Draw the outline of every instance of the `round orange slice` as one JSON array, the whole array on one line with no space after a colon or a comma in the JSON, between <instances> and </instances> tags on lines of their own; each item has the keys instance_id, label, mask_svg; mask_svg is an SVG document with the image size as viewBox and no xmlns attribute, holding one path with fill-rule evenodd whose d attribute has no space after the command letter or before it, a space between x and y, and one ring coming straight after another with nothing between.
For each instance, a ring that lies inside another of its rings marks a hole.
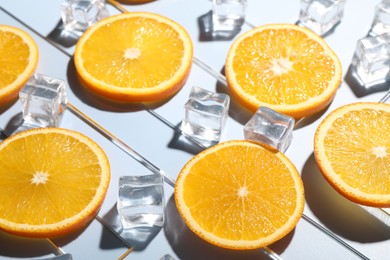
<instances>
[{"instance_id":1,"label":"round orange slice","mask_svg":"<svg viewBox=\"0 0 390 260\"><path fill-rule=\"evenodd\" d=\"M110 179L110 168L108 160L103 150L91 139L77 132L58 128L39 128L18 133L0 143L0 229L16 235L41 238L61 236L85 226L98 212L106 194Z\"/></svg>"},{"instance_id":2,"label":"round orange slice","mask_svg":"<svg viewBox=\"0 0 390 260\"><path fill-rule=\"evenodd\" d=\"M17 97L20 90L34 72L38 63L38 48L33 38L26 32L18 28L6 25L0 25L0 103L0 107L15 99Z\"/></svg>"},{"instance_id":3,"label":"round orange slice","mask_svg":"<svg viewBox=\"0 0 390 260\"><path fill-rule=\"evenodd\" d=\"M296 168L284 154L266 148L255 142L240 140L235 140L217 144L203 151L192 158L182 169L177 179L174 194L177 208L189 228L200 237L212 244L220 247L238 250L254 249L266 246L282 238L294 228L302 215L304 207L304 190L302 181Z\"/></svg>"},{"instance_id":4,"label":"round orange slice","mask_svg":"<svg viewBox=\"0 0 390 260\"><path fill-rule=\"evenodd\" d=\"M87 89L103 97L114 101L125 102L157 102L171 97L181 89L185 83L190 72L193 54L192 41L184 28L175 22L161 15L143 12L132 12L116 15L102 20L87 30L79 40L76 47L74 58L76 69L81 80Z\"/></svg>"},{"instance_id":5,"label":"round orange slice","mask_svg":"<svg viewBox=\"0 0 390 260\"><path fill-rule=\"evenodd\" d=\"M306 117L322 110L332 101L341 82L342 72L341 64L337 56L320 36L308 29L293 24L270 24L255 28L243 34L235 40L230 49L226 60L225 69L227 82L230 92L241 105L254 112L261 106L266 106L279 112L297 118Z\"/></svg>"},{"instance_id":6,"label":"round orange slice","mask_svg":"<svg viewBox=\"0 0 390 260\"><path fill-rule=\"evenodd\" d=\"M361 204L377 207L390 207L390 140L388 134L390 130L390 105L382 103L359 102L346 105L339 108L333 111L320 123L315 134L314 145L315 158L322 173L329 183L341 194L352 201Z\"/></svg>"}]
</instances>

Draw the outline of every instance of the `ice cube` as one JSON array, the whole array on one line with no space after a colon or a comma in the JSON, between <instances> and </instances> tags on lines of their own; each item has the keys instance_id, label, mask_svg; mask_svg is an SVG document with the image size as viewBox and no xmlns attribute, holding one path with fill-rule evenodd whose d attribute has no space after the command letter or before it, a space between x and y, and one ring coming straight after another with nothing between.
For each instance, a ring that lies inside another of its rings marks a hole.
<instances>
[{"instance_id":1,"label":"ice cube","mask_svg":"<svg viewBox=\"0 0 390 260\"><path fill-rule=\"evenodd\" d=\"M244 127L244 135L246 139L256 141L270 146L284 153L286 151L292 140L292 134L295 122L293 118L275 111L267 107L261 106L246 124Z\"/></svg>"},{"instance_id":2,"label":"ice cube","mask_svg":"<svg viewBox=\"0 0 390 260\"><path fill-rule=\"evenodd\" d=\"M62 80L39 74L34 74L22 89L19 94L19 99L22 104L22 110L24 122L25 125L29 125L35 127L57 127L61 120L62 114L66 106L67 101L66 96L66 83Z\"/></svg>"},{"instance_id":3,"label":"ice cube","mask_svg":"<svg viewBox=\"0 0 390 260\"><path fill-rule=\"evenodd\" d=\"M346 0L301 0L301 7L300 11L298 24L299 24L312 30L316 33L320 35L324 35L335 27L342 20L344 12L344 8Z\"/></svg>"},{"instance_id":4,"label":"ice cube","mask_svg":"<svg viewBox=\"0 0 390 260\"><path fill-rule=\"evenodd\" d=\"M246 9L247 5L247 0L212 0L212 22L214 31L234 31L241 28L245 20Z\"/></svg>"},{"instance_id":5,"label":"ice cube","mask_svg":"<svg viewBox=\"0 0 390 260\"><path fill-rule=\"evenodd\" d=\"M152 226L162 227L164 223L164 213L165 201L164 194L163 177L158 174L151 174L147 175L121 176L119 180L119 188L117 206L118 211L121 222L124 229L143 227L154 227Z\"/></svg>"},{"instance_id":6,"label":"ice cube","mask_svg":"<svg viewBox=\"0 0 390 260\"><path fill-rule=\"evenodd\" d=\"M379 84L384 83L388 79L390 70L390 33L386 34L376 35L370 35L358 40L352 62L353 67L355 71L355 75L360 84L366 87L370 87Z\"/></svg>"},{"instance_id":7,"label":"ice cube","mask_svg":"<svg viewBox=\"0 0 390 260\"><path fill-rule=\"evenodd\" d=\"M390 1L388 0L383 0L376 6L375 10L375 14L371 28L370 33L370 34L374 35L378 35L386 33L390 33Z\"/></svg>"},{"instance_id":8,"label":"ice cube","mask_svg":"<svg viewBox=\"0 0 390 260\"><path fill-rule=\"evenodd\" d=\"M226 94L211 92L196 86L194 86L191 91L190 96L184 107L185 107L185 116L181 128L184 133L192 137L206 146L219 142L222 132L227 120L230 101L230 97Z\"/></svg>"},{"instance_id":9,"label":"ice cube","mask_svg":"<svg viewBox=\"0 0 390 260\"><path fill-rule=\"evenodd\" d=\"M64 0L61 5L61 13L62 21L66 30L76 32L82 32L89 28L90 26L103 19L109 16L109 13L105 5L105 0Z\"/></svg>"}]
</instances>

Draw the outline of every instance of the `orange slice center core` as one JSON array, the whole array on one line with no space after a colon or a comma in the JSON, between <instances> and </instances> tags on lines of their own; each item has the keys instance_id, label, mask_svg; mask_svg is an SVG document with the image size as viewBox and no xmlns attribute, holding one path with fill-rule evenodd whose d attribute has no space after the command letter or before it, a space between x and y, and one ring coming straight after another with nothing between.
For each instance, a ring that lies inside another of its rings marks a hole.
<instances>
[{"instance_id":1,"label":"orange slice center core","mask_svg":"<svg viewBox=\"0 0 390 260\"><path fill-rule=\"evenodd\" d=\"M244 197L249 193L247 187L245 186L240 188L239 188L238 192L238 196L242 198Z\"/></svg>"},{"instance_id":2,"label":"orange slice center core","mask_svg":"<svg viewBox=\"0 0 390 260\"><path fill-rule=\"evenodd\" d=\"M32 180L31 178L31 183L34 184L38 185L41 184L45 184L47 182L49 174L44 172L36 172L33 176Z\"/></svg>"},{"instance_id":3,"label":"orange slice center core","mask_svg":"<svg viewBox=\"0 0 390 260\"><path fill-rule=\"evenodd\" d=\"M378 158L383 158L387 156L388 155L387 150L385 146L376 146L378 147L373 147L372 149L372 153Z\"/></svg>"},{"instance_id":4,"label":"orange slice center core","mask_svg":"<svg viewBox=\"0 0 390 260\"><path fill-rule=\"evenodd\" d=\"M138 59L140 57L141 53L141 51L137 48L129 48L125 50L124 57L127 59L131 60Z\"/></svg>"},{"instance_id":5,"label":"orange slice center core","mask_svg":"<svg viewBox=\"0 0 390 260\"><path fill-rule=\"evenodd\" d=\"M288 72L292 70L293 64L288 58L282 57L283 58L273 59L271 69L274 75L278 76Z\"/></svg>"}]
</instances>

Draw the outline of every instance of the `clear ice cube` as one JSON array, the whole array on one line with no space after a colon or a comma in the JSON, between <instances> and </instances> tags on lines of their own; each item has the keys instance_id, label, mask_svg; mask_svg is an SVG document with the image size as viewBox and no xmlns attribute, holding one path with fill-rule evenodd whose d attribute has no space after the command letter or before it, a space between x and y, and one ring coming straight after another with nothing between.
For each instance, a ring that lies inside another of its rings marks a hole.
<instances>
[{"instance_id":1,"label":"clear ice cube","mask_svg":"<svg viewBox=\"0 0 390 260\"><path fill-rule=\"evenodd\" d=\"M224 127L228 116L228 111L230 103L230 97L226 94L211 92L196 86L194 86L191 91L189 98L185 105L185 116L181 128L184 133L192 137L206 146L219 142Z\"/></svg>"},{"instance_id":2,"label":"clear ice cube","mask_svg":"<svg viewBox=\"0 0 390 260\"><path fill-rule=\"evenodd\" d=\"M324 35L336 26L342 20L344 12L344 8L346 0L301 0L301 6L299 18L299 24L312 30L316 33L320 35Z\"/></svg>"},{"instance_id":3,"label":"clear ice cube","mask_svg":"<svg viewBox=\"0 0 390 260\"><path fill-rule=\"evenodd\" d=\"M377 35L386 33L390 33L390 0L383 0L376 6L375 11L375 16L371 27L370 34Z\"/></svg>"},{"instance_id":4,"label":"clear ice cube","mask_svg":"<svg viewBox=\"0 0 390 260\"><path fill-rule=\"evenodd\" d=\"M163 181L163 176L156 174L151 175L121 176L119 180L119 188L117 206L118 211L121 222L124 229L143 227L154 227L152 226L162 227L164 223L164 209L165 205Z\"/></svg>"},{"instance_id":5,"label":"clear ice cube","mask_svg":"<svg viewBox=\"0 0 390 260\"><path fill-rule=\"evenodd\" d=\"M245 21L245 17L247 4L247 0L212 0L212 15L213 31L234 31L241 27Z\"/></svg>"},{"instance_id":6,"label":"clear ice cube","mask_svg":"<svg viewBox=\"0 0 390 260\"><path fill-rule=\"evenodd\" d=\"M390 33L386 34L376 35L370 35L358 40L356 46L354 56L352 62L353 67L355 70L355 74L354 74L357 78L361 85L368 87L382 83L383 83L388 79L390 70Z\"/></svg>"},{"instance_id":7,"label":"clear ice cube","mask_svg":"<svg viewBox=\"0 0 390 260\"><path fill-rule=\"evenodd\" d=\"M34 74L22 89L19 94L19 99L22 104L22 110L24 122L23 124L34 127L57 127L61 120L62 114L66 106L67 101L66 94L66 85L64 81L39 74Z\"/></svg>"},{"instance_id":8,"label":"clear ice cube","mask_svg":"<svg viewBox=\"0 0 390 260\"><path fill-rule=\"evenodd\" d=\"M286 151L292 140L292 136L295 120L291 117L277 112L267 107L261 106L247 123L244 127L244 133L245 139L259 142L270 146L284 153Z\"/></svg>"},{"instance_id":9,"label":"clear ice cube","mask_svg":"<svg viewBox=\"0 0 390 260\"><path fill-rule=\"evenodd\" d=\"M76 32L82 32L89 28L90 26L103 19L109 16L109 13L105 5L105 0L64 0L61 5L61 15L64 26L66 30Z\"/></svg>"}]
</instances>

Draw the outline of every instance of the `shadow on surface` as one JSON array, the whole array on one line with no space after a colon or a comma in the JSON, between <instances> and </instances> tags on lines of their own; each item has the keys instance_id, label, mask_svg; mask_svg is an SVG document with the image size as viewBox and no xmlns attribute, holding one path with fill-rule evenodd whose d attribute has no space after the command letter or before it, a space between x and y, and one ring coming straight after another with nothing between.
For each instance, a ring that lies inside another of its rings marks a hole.
<instances>
[{"instance_id":1,"label":"shadow on surface","mask_svg":"<svg viewBox=\"0 0 390 260\"><path fill-rule=\"evenodd\" d=\"M209 11L209 12L199 17L198 19L199 33L200 31L199 40L200 42L209 41L227 41L232 40L235 36L239 34L241 30L241 27L237 27L234 29L230 31L220 31L214 30L213 26L212 15L212 11Z\"/></svg>"},{"instance_id":2,"label":"shadow on surface","mask_svg":"<svg viewBox=\"0 0 390 260\"><path fill-rule=\"evenodd\" d=\"M318 112L307 117L299 118L301 119L296 120L296 123L294 127L294 130L300 129L312 124L313 123L317 121L322 115L326 113L333 101L322 110Z\"/></svg>"},{"instance_id":3,"label":"shadow on surface","mask_svg":"<svg viewBox=\"0 0 390 260\"><path fill-rule=\"evenodd\" d=\"M92 218L85 226L79 229L69 233L67 235L54 238L51 239L57 246L62 247L70 243L75 240L87 229L90 224L94 219Z\"/></svg>"},{"instance_id":4,"label":"shadow on surface","mask_svg":"<svg viewBox=\"0 0 390 260\"><path fill-rule=\"evenodd\" d=\"M180 150L195 155L204 150L204 147L203 147L199 145L191 139L183 135L178 129L182 128L181 127L181 121L177 126L176 124L176 129L174 129L174 134L171 140L168 145L169 148Z\"/></svg>"},{"instance_id":5,"label":"shadow on surface","mask_svg":"<svg viewBox=\"0 0 390 260\"><path fill-rule=\"evenodd\" d=\"M25 258L37 257L51 254L56 253L54 248L49 244L49 242L44 239L36 239L20 237L16 236L0 231L0 256L12 257Z\"/></svg>"},{"instance_id":6,"label":"shadow on surface","mask_svg":"<svg viewBox=\"0 0 390 260\"><path fill-rule=\"evenodd\" d=\"M356 97L363 97L368 95L374 93L385 91L389 89L389 81L373 85L369 87L364 86L364 84L357 79L359 78L356 73L356 68L352 63L349 67L347 72L344 78L345 81L349 86ZM376 101L378 100L374 100L372 101Z\"/></svg>"},{"instance_id":7,"label":"shadow on surface","mask_svg":"<svg viewBox=\"0 0 390 260\"><path fill-rule=\"evenodd\" d=\"M12 117L5 127L4 132L7 136L11 136L21 125L22 127L23 121L24 123L22 111Z\"/></svg>"},{"instance_id":8,"label":"shadow on surface","mask_svg":"<svg viewBox=\"0 0 390 260\"><path fill-rule=\"evenodd\" d=\"M166 222L164 228L165 235L176 255L181 259L191 260L206 259L242 260L249 259L270 259L263 249L249 250L238 251L236 250L231 250L218 247L206 242L195 234L186 226L176 207L173 195L168 201L165 212L166 216ZM292 238L294 231L293 231L284 238L271 246L278 253L283 252L290 242Z\"/></svg>"},{"instance_id":9,"label":"shadow on surface","mask_svg":"<svg viewBox=\"0 0 390 260\"><path fill-rule=\"evenodd\" d=\"M0 141L2 141L8 138L8 134L7 136L2 128L0 128Z\"/></svg>"},{"instance_id":10,"label":"shadow on surface","mask_svg":"<svg viewBox=\"0 0 390 260\"><path fill-rule=\"evenodd\" d=\"M253 115L254 113L250 111L244 107L232 96L228 87L224 84L218 81L216 84L216 92L223 93L229 95L230 97L229 117L230 117L234 120L242 125L245 125ZM223 67L220 71L220 72L224 77L225 75L225 68Z\"/></svg>"},{"instance_id":11,"label":"shadow on surface","mask_svg":"<svg viewBox=\"0 0 390 260\"><path fill-rule=\"evenodd\" d=\"M61 19L59 21L54 29L47 36L47 38L63 47L68 48L74 46L77 42L82 33L78 34L72 32L65 29L64 25Z\"/></svg>"},{"instance_id":12,"label":"shadow on surface","mask_svg":"<svg viewBox=\"0 0 390 260\"><path fill-rule=\"evenodd\" d=\"M118 238L107 228L103 228L103 230L100 243L100 248L105 249L110 249L126 247L122 241ZM112 229L118 233L121 232L122 227L120 221L117 209L117 207L116 202L114 205L102 218L107 224L111 226ZM112 239L113 235L116 239Z\"/></svg>"},{"instance_id":13,"label":"shadow on surface","mask_svg":"<svg viewBox=\"0 0 390 260\"><path fill-rule=\"evenodd\" d=\"M369 213L357 204L350 201L341 195L334 189L329 184L323 177L318 168L313 153L306 162L302 171L302 177L304 184L307 203L314 215L329 229L335 233L349 240L364 243L383 241L390 239L390 228Z\"/></svg>"},{"instance_id":14,"label":"shadow on surface","mask_svg":"<svg viewBox=\"0 0 390 260\"><path fill-rule=\"evenodd\" d=\"M118 213L116 204L115 203L108 213L103 216L103 220L115 231L125 240L133 247L134 251L141 251L145 249L148 245L161 230L161 227L140 227L128 229L122 229L122 225ZM124 247L124 243L119 240L118 238L113 241L112 236L116 237L108 228L104 228L103 231L101 240L100 247L104 249L110 249L115 248Z\"/></svg>"}]
</instances>

